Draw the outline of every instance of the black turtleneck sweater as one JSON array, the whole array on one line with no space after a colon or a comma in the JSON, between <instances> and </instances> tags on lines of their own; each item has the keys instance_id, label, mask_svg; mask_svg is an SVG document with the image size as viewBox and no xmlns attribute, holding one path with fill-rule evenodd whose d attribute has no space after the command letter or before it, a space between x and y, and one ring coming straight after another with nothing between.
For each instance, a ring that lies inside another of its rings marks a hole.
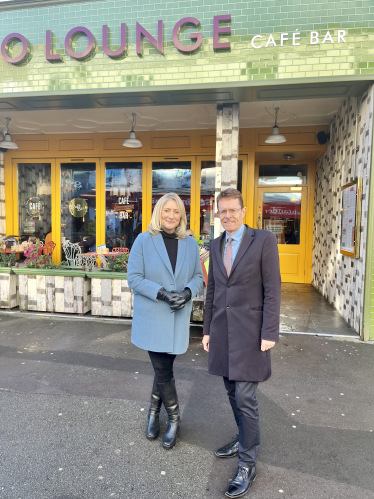
<instances>
[{"instance_id":1,"label":"black turtleneck sweater","mask_svg":"<svg viewBox=\"0 0 374 499\"><path fill-rule=\"evenodd\" d=\"M170 234L164 231L161 231L161 233L170 261L173 272L175 274L175 270L178 250L178 241L176 233L174 233Z\"/></svg>"}]
</instances>

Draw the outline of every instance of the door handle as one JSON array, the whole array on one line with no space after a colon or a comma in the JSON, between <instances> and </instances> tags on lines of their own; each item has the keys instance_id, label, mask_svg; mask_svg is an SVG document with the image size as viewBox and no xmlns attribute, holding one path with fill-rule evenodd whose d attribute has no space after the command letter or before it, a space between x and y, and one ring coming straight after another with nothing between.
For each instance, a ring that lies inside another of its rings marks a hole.
<instances>
[{"instance_id":1,"label":"door handle","mask_svg":"<svg viewBox=\"0 0 374 499\"><path fill-rule=\"evenodd\" d=\"M261 212L258 212L257 223L257 228L260 229L261 229Z\"/></svg>"}]
</instances>

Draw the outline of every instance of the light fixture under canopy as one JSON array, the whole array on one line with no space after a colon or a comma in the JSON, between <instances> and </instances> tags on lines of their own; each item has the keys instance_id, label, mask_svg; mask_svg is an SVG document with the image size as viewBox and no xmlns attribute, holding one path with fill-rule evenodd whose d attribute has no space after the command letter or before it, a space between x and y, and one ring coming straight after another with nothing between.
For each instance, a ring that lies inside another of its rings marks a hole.
<instances>
[{"instance_id":1,"label":"light fixture under canopy","mask_svg":"<svg viewBox=\"0 0 374 499\"><path fill-rule=\"evenodd\" d=\"M134 148L141 148L142 144L140 140L136 139L134 130L136 122L136 113L132 113L133 120L132 121L132 127L130 133L130 137L127 139L125 139L122 145L125 147Z\"/></svg>"},{"instance_id":2,"label":"light fixture under canopy","mask_svg":"<svg viewBox=\"0 0 374 499\"><path fill-rule=\"evenodd\" d=\"M278 144L286 142L286 137L280 134L279 133L279 128L277 124L277 122L279 107L276 107L275 110L275 125L274 125L272 134L265 139L265 143L270 144Z\"/></svg>"},{"instance_id":3,"label":"light fixture under canopy","mask_svg":"<svg viewBox=\"0 0 374 499\"><path fill-rule=\"evenodd\" d=\"M14 142L11 139L11 137L9 133L9 124L12 118L6 117L6 130L4 134L4 137L2 141L0 141L0 152L5 152L10 149L18 149L18 145Z\"/></svg>"}]
</instances>

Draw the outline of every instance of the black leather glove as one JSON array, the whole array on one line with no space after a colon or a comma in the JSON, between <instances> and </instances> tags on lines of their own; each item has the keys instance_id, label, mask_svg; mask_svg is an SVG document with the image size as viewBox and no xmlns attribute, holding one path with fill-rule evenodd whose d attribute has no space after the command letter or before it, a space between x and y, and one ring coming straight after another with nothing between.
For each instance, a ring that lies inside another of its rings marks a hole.
<instances>
[{"instance_id":1,"label":"black leather glove","mask_svg":"<svg viewBox=\"0 0 374 499\"><path fill-rule=\"evenodd\" d=\"M183 308L187 302L191 300L192 294L190 289L188 288L184 288L184 290L180 292L177 292L178 298L171 307L172 312L174 312Z\"/></svg>"},{"instance_id":2,"label":"black leather glove","mask_svg":"<svg viewBox=\"0 0 374 499\"><path fill-rule=\"evenodd\" d=\"M174 305L179 298L179 293L176 291L167 291L163 288L162 288L158 291L157 298L162 300L169 304L170 306Z\"/></svg>"}]
</instances>

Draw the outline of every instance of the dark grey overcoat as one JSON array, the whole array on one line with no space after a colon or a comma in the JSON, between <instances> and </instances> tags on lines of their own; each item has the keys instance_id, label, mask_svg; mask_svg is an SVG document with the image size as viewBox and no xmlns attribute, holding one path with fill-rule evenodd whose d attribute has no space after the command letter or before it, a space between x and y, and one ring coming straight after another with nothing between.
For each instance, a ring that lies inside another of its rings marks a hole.
<instances>
[{"instance_id":1,"label":"dark grey overcoat","mask_svg":"<svg viewBox=\"0 0 374 499\"><path fill-rule=\"evenodd\" d=\"M279 325L281 290L278 247L275 235L268 231L246 227L229 279L224 266L222 257L225 241L225 233L211 242L207 293L204 320L204 335L210 335L209 350L209 373L224 376L231 380L257 382L265 381L271 374L270 350L261 352L261 339L278 342L279 336Z\"/></svg>"}]
</instances>

